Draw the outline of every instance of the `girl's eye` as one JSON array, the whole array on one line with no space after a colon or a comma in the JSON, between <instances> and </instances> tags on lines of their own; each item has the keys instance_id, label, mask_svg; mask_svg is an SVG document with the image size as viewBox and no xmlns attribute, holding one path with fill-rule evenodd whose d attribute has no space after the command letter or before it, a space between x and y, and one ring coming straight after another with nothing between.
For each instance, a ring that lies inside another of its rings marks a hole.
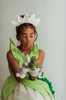
<instances>
[{"instance_id":1,"label":"girl's eye","mask_svg":"<svg viewBox=\"0 0 66 100\"><path fill-rule=\"evenodd\" d=\"M29 36L32 38L33 38L33 36Z\"/></svg>"},{"instance_id":2,"label":"girl's eye","mask_svg":"<svg viewBox=\"0 0 66 100\"><path fill-rule=\"evenodd\" d=\"M21 37L25 38L28 36L24 35Z\"/></svg>"}]
</instances>

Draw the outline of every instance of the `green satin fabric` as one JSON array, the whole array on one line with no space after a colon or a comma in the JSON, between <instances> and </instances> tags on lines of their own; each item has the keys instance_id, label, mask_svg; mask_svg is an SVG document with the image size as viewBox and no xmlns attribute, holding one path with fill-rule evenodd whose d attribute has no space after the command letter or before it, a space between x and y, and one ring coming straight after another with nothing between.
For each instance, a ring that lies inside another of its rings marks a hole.
<instances>
[{"instance_id":1,"label":"green satin fabric","mask_svg":"<svg viewBox=\"0 0 66 100\"><path fill-rule=\"evenodd\" d=\"M51 92L47 83L41 80L36 79L35 81L30 80L29 75L30 71L29 69L24 79L21 83L22 83L27 86L38 91L39 91L39 93L43 96L45 100L47 100L47 95L48 93L51 98L51 100L53 100L53 97ZM19 83L15 78L12 73L10 67L9 68L10 74L11 74L7 79L5 82L3 87L2 90L1 100L6 100L7 98L16 87ZM24 56L20 51L14 44L12 40L10 38L10 48L12 53L14 57L17 61L19 64L20 69L22 65L25 61L26 63L26 60ZM34 56L35 56L37 60L38 56L38 47L39 46L35 45L30 54L30 59L31 61L31 57Z\"/></svg>"}]
</instances>

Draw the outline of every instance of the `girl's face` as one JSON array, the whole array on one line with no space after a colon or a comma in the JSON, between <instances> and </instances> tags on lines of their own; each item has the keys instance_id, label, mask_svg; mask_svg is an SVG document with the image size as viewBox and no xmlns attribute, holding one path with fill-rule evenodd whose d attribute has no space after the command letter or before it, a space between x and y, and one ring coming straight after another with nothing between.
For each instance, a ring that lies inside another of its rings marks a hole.
<instances>
[{"instance_id":1,"label":"girl's face","mask_svg":"<svg viewBox=\"0 0 66 100\"><path fill-rule=\"evenodd\" d=\"M30 47L34 42L35 38L35 33L33 28L27 27L29 28L25 28L21 29L21 31L18 37L20 42L22 46L26 47Z\"/></svg>"}]
</instances>

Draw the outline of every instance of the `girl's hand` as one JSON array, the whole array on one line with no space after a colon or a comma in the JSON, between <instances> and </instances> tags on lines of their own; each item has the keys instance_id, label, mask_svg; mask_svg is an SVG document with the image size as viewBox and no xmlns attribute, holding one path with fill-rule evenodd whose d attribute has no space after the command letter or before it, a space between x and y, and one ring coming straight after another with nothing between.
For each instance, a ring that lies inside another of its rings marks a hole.
<instances>
[{"instance_id":1,"label":"girl's hand","mask_svg":"<svg viewBox=\"0 0 66 100\"><path fill-rule=\"evenodd\" d=\"M38 68L34 68L30 70L30 79L32 80L36 80L38 78L40 69Z\"/></svg>"},{"instance_id":2,"label":"girl's hand","mask_svg":"<svg viewBox=\"0 0 66 100\"><path fill-rule=\"evenodd\" d=\"M23 62L22 68L17 72L15 76L17 77L24 78L28 70L29 69L24 67L29 64L25 62L24 64Z\"/></svg>"}]
</instances>

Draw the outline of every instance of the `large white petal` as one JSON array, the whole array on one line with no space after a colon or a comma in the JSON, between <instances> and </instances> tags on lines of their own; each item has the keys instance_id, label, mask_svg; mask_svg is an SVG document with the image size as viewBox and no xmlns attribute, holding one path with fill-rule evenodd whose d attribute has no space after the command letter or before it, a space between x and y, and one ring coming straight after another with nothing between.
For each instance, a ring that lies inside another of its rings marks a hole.
<instances>
[{"instance_id":1,"label":"large white petal","mask_svg":"<svg viewBox=\"0 0 66 100\"><path fill-rule=\"evenodd\" d=\"M17 15L17 21L20 23L22 23L22 17L21 17Z\"/></svg>"},{"instance_id":2,"label":"large white petal","mask_svg":"<svg viewBox=\"0 0 66 100\"><path fill-rule=\"evenodd\" d=\"M25 19L25 17L22 18L22 23L24 23Z\"/></svg>"},{"instance_id":3,"label":"large white petal","mask_svg":"<svg viewBox=\"0 0 66 100\"><path fill-rule=\"evenodd\" d=\"M40 20L40 18L39 18L35 20L33 24L36 26L39 24Z\"/></svg>"},{"instance_id":4,"label":"large white petal","mask_svg":"<svg viewBox=\"0 0 66 100\"><path fill-rule=\"evenodd\" d=\"M29 22L29 17L27 13L26 13L25 17L24 15L25 19L24 22L27 23Z\"/></svg>"},{"instance_id":5,"label":"large white petal","mask_svg":"<svg viewBox=\"0 0 66 100\"><path fill-rule=\"evenodd\" d=\"M30 18L29 20L32 21L36 20L35 19L35 14L33 14Z\"/></svg>"},{"instance_id":6,"label":"large white petal","mask_svg":"<svg viewBox=\"0 0 66 100\"><path fill-rule=\"evenodd\" d=\"M19 26L21 24L15 21L11 21L11 23L15 26Z\"/></svg>"}]
</instances>

